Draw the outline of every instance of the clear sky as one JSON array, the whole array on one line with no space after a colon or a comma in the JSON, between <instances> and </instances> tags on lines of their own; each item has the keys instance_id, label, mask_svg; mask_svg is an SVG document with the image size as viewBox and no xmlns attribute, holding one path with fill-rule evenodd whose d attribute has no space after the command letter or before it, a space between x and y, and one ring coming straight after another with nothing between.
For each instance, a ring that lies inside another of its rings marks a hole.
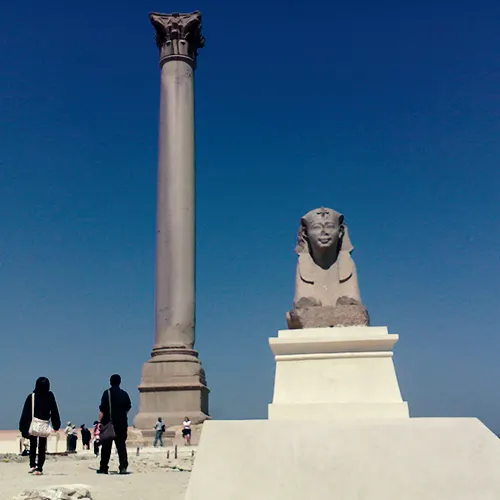
<instances>
[{"instance_id":1,"label":"clear sky","mask_svg":"<svg viewBox=\"0 0 500 500\"><path fill-rule=\"evenodd\" d=\"M16 428L22 403L39 375L50 377L64 420L92 424L100 396L112 372L119 372L137 410L141 366L149 357L154 339L154 253L159 83L158 54L147 13L202 10L207 43L200 53L197 75L197 344L211 390L211 414L216 418L265 418L272 393L274 362L266 340L286 327L285 314L293 300L296 257L294 248L300 216L323 204L346 214L362 293L374 325L386 325L401 336L394 356L401 388L414 416L476 416L500 432L499 364L500 72L500 3L496 1L381 1L307 2L276 0L247 3L208 0L169 2L120 1L44 2L29 0L4 4L0 21L0 311L0 428Z\"/></svg>"}]
</instances>

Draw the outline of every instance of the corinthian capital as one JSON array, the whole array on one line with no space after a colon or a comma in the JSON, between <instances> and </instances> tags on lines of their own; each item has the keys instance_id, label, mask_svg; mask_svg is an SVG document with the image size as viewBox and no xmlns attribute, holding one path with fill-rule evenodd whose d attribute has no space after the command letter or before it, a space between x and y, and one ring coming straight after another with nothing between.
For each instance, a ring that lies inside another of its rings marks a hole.
<instances>
[{"instance_id":1,"label":"corinthian capital","mask_svg":"<svg viewBox=\"0 0 500 500\"><path fill-rule=\"evenodd\" d=\"M197 56L198 49L203 47L205 40L201 32L201 13L197 11L187 14L181 14L177 13L169 14L151 13L149 17L156 33L156 43L160 50L160 65L170 59L189 59L195 65Z\"/></svg>"}]
</instances>

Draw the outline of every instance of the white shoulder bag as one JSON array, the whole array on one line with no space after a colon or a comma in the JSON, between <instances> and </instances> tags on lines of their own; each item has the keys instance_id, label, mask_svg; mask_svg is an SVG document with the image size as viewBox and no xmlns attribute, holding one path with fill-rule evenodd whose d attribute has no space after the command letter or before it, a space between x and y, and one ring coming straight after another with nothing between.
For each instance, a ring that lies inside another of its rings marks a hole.
<instances>
[{"instance_id":1,"label":"white shoulder bag","mask_svg":"<svg viewBox=\"0 0 500 500\"><path fill-rule=\"evenodd\" d=\"M36 418L34 415L35 403L35 395L36 394L32 393L32 418L29 429L29 435L35 437L39 437L46 438L50 436L51 432L49 421Z\"/></svg>"}]
</instances>

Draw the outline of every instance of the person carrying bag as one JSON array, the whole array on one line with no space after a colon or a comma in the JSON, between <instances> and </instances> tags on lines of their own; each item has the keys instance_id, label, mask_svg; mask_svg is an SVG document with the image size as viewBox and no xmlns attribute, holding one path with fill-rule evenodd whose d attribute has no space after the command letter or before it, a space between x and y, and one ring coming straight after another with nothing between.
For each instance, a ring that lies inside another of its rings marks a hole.
<instances>
[{"instance_id":1,"label":"person carrying bag","mask_svg":"<svg viewBox=\"0 0 500 500\"><path fill-rule=\"evenodd\" d=\"M35 417L35 394L33 391L32 396L31 404L32 408L32 417L31 422L29 428L29 435L32 437L47 438L51 435L50 420L39 419Z\"/></svg>"},{"instance_id":2,"label":"person carrying bag","mask_svg":"<svg viewBox=\"0 0 500 500\"><path fill-rule=\"evenodd\" d=\"M131 408L131 403L130 398L126 391L120 389L121 377L117 374L111 376L110 381L111 387L102 394L100 408L100 418L101 428L100 433L101 455L100 466L97 472L99 474L108 474L109 464L113 442L114 442L118 453L119 461L119 474L127 474L128 460L126 444L128 427L128 419L127 415Z\"/></svg>"},{"instance_id":3,"label":"person carrying bag","mask_svg":"<svg viewBox=\"0 0 500 500\"><path fill-rule=\"evenodd\" d=\"M100 433L100 438L101 442L115 439L116 435L112 419L112 413L111 394L110 390L107 390L108 397L109 411L109 421L105 424L101 424Z\"/></svg>"},{"instance_id":4,"label":"person carrying bag","mask_svg":"<svg viewBox=\"0 0 500 500\"><path fill-rule=\"evenodd\" d=\"M50 422L54 431L59 431L61 422L57 405L54 394L50 390L50 381L45 377L39 377L36 382L34 391L28 395L23 408L19 424L19 429L23 438L29 439L30 444L29 448L30 464L29 474L42 475L46 456L47 438L52 433ZM38 449L38 461L37 458L37 447Z\"/></svg>"}]
</instances>

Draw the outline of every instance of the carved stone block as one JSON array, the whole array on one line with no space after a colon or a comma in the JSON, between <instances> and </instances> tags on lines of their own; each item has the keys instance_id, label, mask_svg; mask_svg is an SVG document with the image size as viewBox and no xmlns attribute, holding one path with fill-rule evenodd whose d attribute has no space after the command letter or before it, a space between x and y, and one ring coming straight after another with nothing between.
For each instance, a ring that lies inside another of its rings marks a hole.
<instances>
[{"instance_id":1,"label":"carved stone block","mask_svg":"<svg viewBox=\"0 0 500 500\"><path fill-rule=\"evenodd\" d=\"M345 326L369 326L370 323L368 311L363 305L356 305L318 306L305 307L300 309L295 309L287 313L287 321L289 329L315 328Z\"/></svg>"}]
</instances>

